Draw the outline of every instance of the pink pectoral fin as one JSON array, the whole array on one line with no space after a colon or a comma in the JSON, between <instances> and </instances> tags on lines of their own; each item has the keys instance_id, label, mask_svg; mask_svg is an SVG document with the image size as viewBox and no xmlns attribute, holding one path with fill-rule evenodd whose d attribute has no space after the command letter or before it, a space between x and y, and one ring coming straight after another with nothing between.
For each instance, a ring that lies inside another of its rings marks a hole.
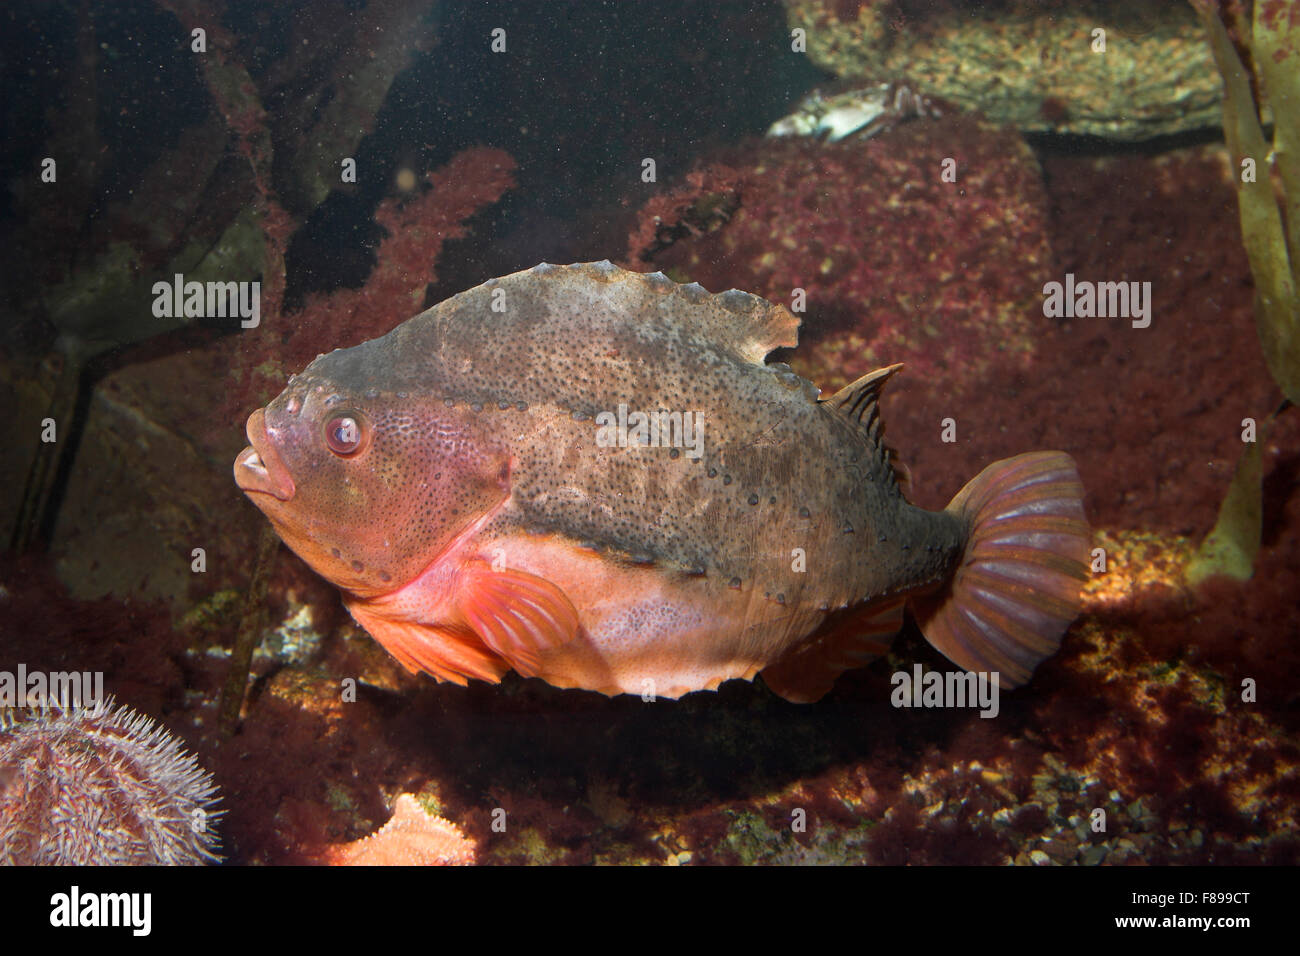
<instances>
[{"instance_id":1,"label":"pink pectoral fin","mask_svg":"<svg viewBox=\"0 0 1300 956\"><path fill-rule=\"evenodd\" d=\"M510 666L491 652L479 646L472 635L457 633L454 629L388 617L363 601L346 601L348 609L356 621L407 669L413 673L426 672L438 679L464 685L470 677L497 684Z\"/></svg>"},{"instance_id":2,"label":"pink pectoral fin","mask_svg":"<svg viewBox=\"0 0 1300 956\"><path fill-rule=\"evenodd\" d=\"M541 653L572 641L580 631L579 617L571 601L561 589L546 579L520 570L494 570L486 564L477 564L468 569L457 596L457 607L466 624L475 631L484 643L523 676L536 676L539 671Z\"/></svg>"}]
</instances>

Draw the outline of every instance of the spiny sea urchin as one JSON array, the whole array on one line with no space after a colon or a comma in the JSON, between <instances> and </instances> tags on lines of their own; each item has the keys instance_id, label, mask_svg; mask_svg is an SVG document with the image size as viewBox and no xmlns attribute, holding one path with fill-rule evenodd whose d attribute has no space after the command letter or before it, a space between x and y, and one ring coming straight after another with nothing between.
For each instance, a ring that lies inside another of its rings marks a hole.
<instances>
[{"instance_id":1,"label":"spiny sea urchin","mask_svg":"<svg viewBox=\"0 0 1300 956\"><path fill-rule=\"evenodd\" d=\"M0 864L39 865L189 865L219 861L214 823L221 813L210 808L218 800L215 783L164 727L109 698L94 704L42 711L25 717L14 711L0 711Z\"/></svg>"}]
</instances>

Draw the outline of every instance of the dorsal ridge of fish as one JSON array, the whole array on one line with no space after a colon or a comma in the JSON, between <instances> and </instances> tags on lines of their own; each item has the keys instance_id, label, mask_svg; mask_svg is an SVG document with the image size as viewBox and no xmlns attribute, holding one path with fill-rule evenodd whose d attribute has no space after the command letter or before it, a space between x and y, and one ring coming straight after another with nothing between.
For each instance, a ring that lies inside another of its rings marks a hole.
<instances>
[{"instance_id":1,"label":"dorsal ridge of fish","mask_svg":"<svg viewBox=\"0 0 1300 956\"><path fill-rule=\"evenodd\" d=\"M878 450L882 462L888 466L887 473L893 476L896 485L906 484L907 476L897 463L896 453L883 440L884 425L879 406L879 402L885 383L904 366L901 362L868 373L842 388L825 401L858 429L874 448Z\"/></svg>"},{"instance_id":2,"label":"dorsal ridge of fish","mask_svg":"<svg viewBox=\"0 0 1300 956\"><path fill-rule=\"evenodd\" d=\"M797 347L800 320L783 306L753 294L734 289L714 294L697 283L677 283L661 272L643 273L623 269L607 260L561 265L541 263L526 272L558 280L566 274L577 275L602 283L628 283L658 295L675 297L687 306L679 314L688 316L705 328L714 340L731 348L747 361L760 365L774 349Z\"/></svg>"}]
</instances>

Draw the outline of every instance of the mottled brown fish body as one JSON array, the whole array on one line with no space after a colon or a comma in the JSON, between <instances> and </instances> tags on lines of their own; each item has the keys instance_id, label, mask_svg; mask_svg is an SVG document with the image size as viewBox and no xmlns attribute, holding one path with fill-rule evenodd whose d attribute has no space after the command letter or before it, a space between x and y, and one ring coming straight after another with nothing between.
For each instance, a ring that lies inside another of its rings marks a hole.
<instances>
[{"instance_id":1,"label":"mottled brown fish body","mask_svg":"<svg viewBox=\"0 0 1300 956\"><path fill-rule=\"evenodd\" d=\"M981 494L1030 496L999 519L992 574L1021 598L1019 613L994 602L971 634L958 600L944 595L970 552L979 515L963 506L932 513L906 503L882 440L877 395L894 368L872 374L827 400L785 366L763 364L770 350L796 344L797 321L785 309L743 292L711 295L699 287L598 264L540 267L488 282L429 309L379 339L320 357L249 424L250 443L235 469L241 484L300 555L343 589L354 616L409 666L448 680L497 679L510 667L562 686L673 696L758 672L790 699L813 699L898 627L902 598L928 594L939 648L965 666L995 662L1007 686L1023 681L1073 618L1087 537L1073 464L1063 455L1019 467L1020 486ZM855 627L816 631L830 614L855 606L864 608ZM992 618L1010 637L1002 645L981 632Z\"/></svg>"}]
</instances>

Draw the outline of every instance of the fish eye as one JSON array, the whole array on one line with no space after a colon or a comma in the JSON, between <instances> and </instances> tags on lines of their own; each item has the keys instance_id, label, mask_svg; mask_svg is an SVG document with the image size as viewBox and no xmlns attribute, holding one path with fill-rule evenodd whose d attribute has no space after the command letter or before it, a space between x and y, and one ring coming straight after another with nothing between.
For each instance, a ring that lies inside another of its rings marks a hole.
<instances>
[{"instance_id":1,"label":"fish eye","mask_svg":"<svg viewBox=\"0 0 1300 956\"><path fill-rule=\"evenodd\" d=\"M363 447L365 436L363 423L359 415L344 412L332 415L326 421L324 429L324 439L327 446L332 452L340 456L353 456Z\"/></svg>"}]
</instances>

